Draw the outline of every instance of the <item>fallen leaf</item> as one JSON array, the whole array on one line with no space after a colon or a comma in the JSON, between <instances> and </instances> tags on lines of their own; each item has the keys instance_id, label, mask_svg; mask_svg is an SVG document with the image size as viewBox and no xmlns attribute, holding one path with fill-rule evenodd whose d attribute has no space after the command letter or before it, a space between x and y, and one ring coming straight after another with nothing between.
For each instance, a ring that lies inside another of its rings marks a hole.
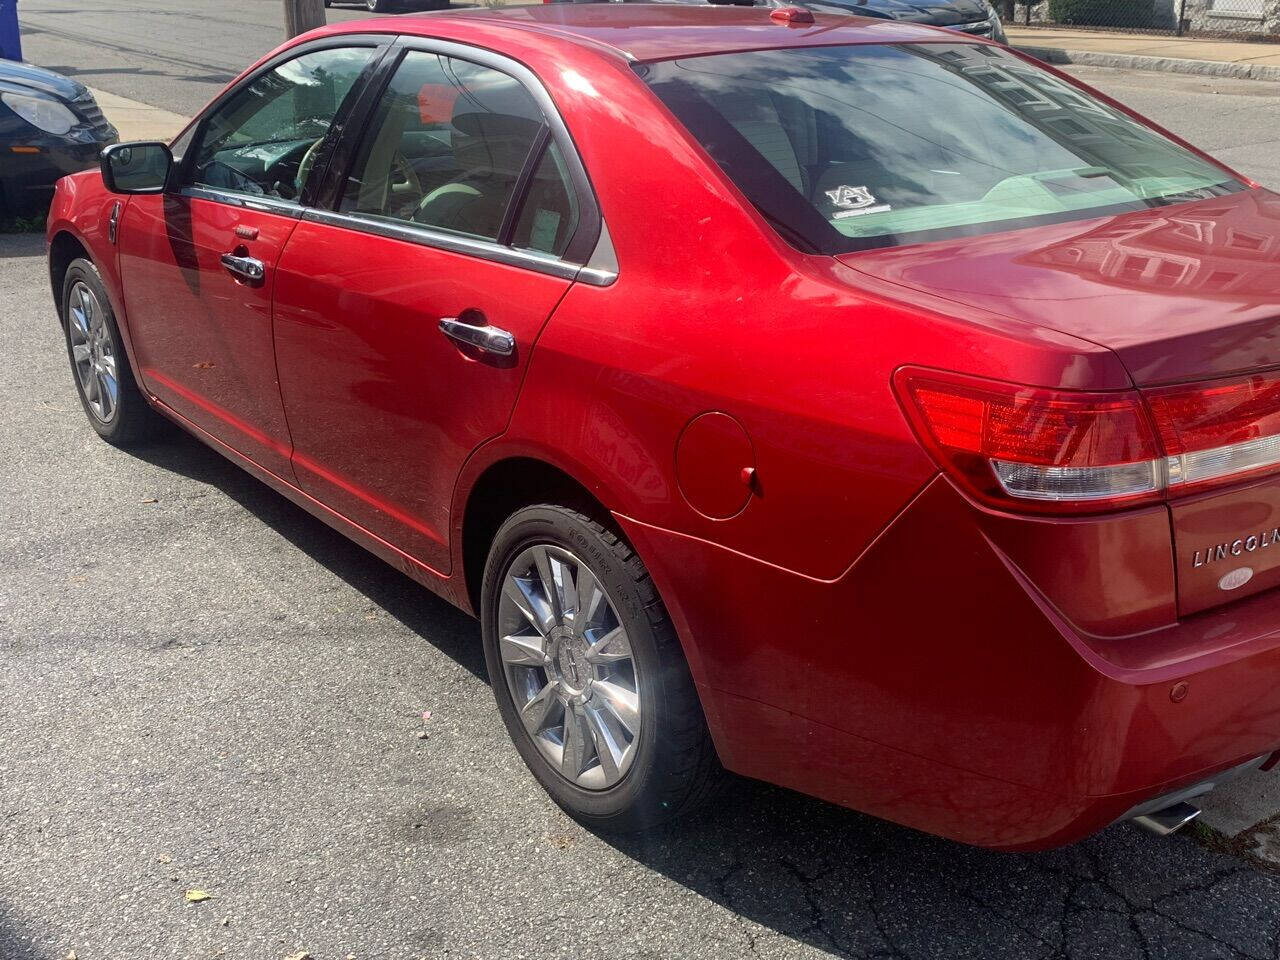
<instances>
[{"instance_id":1,"label":"fallen leaf","mask_svg":"<svg viewBox=\"0 0 1280 960\"><path fill-rule=\"evenodd\" d=\"M77 955L75 950L69 950L64 960L77 960Z\"/></svg>"},{"instance_id":2,"label":"fallen leaf","mask_svg":"<svg viewBox=\"0 0 1280 960\"><path fill-rule=\"evenodd\" d=\"M211 894L203 890L195 889L188 889L185 894L186 901L190 903L199 903L213 898Z\"/></svg>"},{"instance_id":3,"label":"fallen leaf","mask_svg":"<svg viewBox=\"0 0 1280 960\"><path fill-rule=\"evenodd\" d=\"M158 498L145 498L141 500L141 503L146 504L154 504L158 502Z\"/></svg>"},{"instance_id":4,"label":"fallen leaf","mask_svg":"<svg viewBox=\"0 0 1280 960\"><path fill-rule=\"evenodd\" d=\"M306 951L301 951L287 956L283 960L312 960L311 954Z\"/></svg>"}]
</instances>

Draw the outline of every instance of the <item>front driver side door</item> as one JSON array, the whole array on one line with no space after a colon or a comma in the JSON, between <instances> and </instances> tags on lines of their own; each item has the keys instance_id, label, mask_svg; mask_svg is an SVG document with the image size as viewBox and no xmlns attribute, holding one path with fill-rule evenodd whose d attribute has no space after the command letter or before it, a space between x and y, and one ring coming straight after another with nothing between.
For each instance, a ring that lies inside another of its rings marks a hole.
<instances>
[{"instance_id":1,"label":"front driver side door","mask_svg":"<svg viewBox=\"0 0 1280 960\"><path fill-rule=\"evenodd\" d=\"M456 49L457 56L417 49L406 52L373 110L335 212L308 211L286 247L278 270L275 331L281 388L295 447L294 466L300 487L380 538L444 574L449 573L449 514L455 481L469 453L506 427L534 341L600 233L590 189L546 96L524 69L478 51ZM464 339L487 327L501 329L498 340L478 349Z\"/></svg>"},{"instance_id":2,"label":"front driver side door","mask_svg":"<svg viewBox=\"0 0 1280 960\"><path fill-rule=\"evenodd\" d=\"M126 312L143 382L150 392L197 427L275 475L292 480L290 439L279 395L271 327L271 307L277 260L298 220L329 131L377 49L372 41L366 46L338 45L291 55L250 77L215 104L201 121L175 174L176 188L163 194L135 196L126 208L119 229L119 254Z\"/></svg>"}]
</instances>

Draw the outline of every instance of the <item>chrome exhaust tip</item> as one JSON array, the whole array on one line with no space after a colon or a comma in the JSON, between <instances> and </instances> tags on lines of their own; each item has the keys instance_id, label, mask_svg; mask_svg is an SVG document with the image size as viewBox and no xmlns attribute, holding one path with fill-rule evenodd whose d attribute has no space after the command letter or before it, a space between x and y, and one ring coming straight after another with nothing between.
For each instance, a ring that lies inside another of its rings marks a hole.
<instances>
[{"instance_id":1,"label":"chrome exhaust tip","mask_svg":"<svg viewBox=\"0 0 1280 960\"><path fill-rule=\"evenodd\" d=\"M1175 803L1159 810L1132 817L1133 822L1160 836L1168 836L1178 831L1197 818L1201 812L1200 808L1184 801Z\"/></svg>"}]
</instances>

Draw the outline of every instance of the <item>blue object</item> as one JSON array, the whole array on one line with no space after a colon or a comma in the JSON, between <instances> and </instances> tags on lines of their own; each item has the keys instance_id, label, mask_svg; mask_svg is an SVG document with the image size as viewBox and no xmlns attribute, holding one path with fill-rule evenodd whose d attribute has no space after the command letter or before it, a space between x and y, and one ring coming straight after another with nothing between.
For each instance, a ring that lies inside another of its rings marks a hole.
<instances>
[{"instance_id":1,"label":"blue object","mask_svg":"<svg viewBox=\"0 0 1280 960\"><path fill-rule=\"evenodd\" d=\"M5 59L17 61L22 61L20 34L17 12L17 0L0 0L0 59Z\"/></svg>"}]
</instances>

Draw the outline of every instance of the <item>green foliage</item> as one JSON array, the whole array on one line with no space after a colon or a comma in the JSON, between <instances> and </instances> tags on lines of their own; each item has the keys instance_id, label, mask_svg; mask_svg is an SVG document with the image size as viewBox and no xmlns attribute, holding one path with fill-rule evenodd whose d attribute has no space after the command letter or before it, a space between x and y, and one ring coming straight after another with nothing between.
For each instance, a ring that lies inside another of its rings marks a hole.
<instances>
[{"instance_id":1,"label":"green foliage","mask_svg":"<svg viewBox=\"0 0 1280 960\"><path fill-rule=\"evenodd\" d=\"M0 214L0 233L44 233L46 225L46 219L44 215L25 218L7 218Z\"/></svg>"},{"instance_id":2,"label":"green foliage","mask_svg":"<svg viewBox=\"0 0 1280 960\"><path fill-rule=\"evenodd\" d=\"M1048 13L1050 19L1058 23L1088 25L1108 27L1147 27L1153 24L1154 17L1153 0L1049 0Z\"/></svg>"}]
</instances>

